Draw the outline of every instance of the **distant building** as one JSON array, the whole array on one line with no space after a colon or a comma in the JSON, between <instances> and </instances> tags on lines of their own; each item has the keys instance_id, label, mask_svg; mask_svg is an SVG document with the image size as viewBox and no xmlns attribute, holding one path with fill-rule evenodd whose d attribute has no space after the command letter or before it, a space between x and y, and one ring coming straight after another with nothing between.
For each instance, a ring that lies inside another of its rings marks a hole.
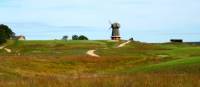
<instances>
[{"instance_id":1,"label":"distant building","mask_svg":"<svg viewBox=\"0 0 200 87\"><path fill-rule=\"evenodd\" d=\"M181 39L171 39L170 41L173 43L183 43L183 40Z\"/></svg>"},{"instance_id":2,"label":"distant building","mask_svg":"<svg viewBox=\"0 0 200 87\"><path fill-rule=\"evenodd\" d=\"M134 41L134 39L132 38L128 39L131 41Z\"/></svg>"},{"instance_id":3,"label":"distant building","mask_svg":"<svg viewBox=\"0 0 200 87\"><path fill-rule=\"evenodd\" d=\"M25 36L19 35L21 36L15 36L15 39L20 40L25 40L26 39Z\"/></svg>"},{"instance_id":4,"label":"distant building","mask_svg":"<svg viewBox=\"0 0 200 87\"><path fill-rule=\"evenodd\" d=\"M121 39L119 30L120 26L120 24L118 23L112 23L111 26L112 30L112 34L111 39L114 40L120 40Z\"/></svg>"}]
</instances>

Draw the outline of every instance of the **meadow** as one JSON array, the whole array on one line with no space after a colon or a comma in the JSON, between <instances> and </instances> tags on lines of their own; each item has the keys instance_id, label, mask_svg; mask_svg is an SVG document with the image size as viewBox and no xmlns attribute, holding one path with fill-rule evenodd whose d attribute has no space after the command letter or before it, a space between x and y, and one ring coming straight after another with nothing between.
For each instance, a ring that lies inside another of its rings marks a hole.
<instances>
[{"instance_id":1,"label":"meadow","mask_svg":"<svg viewBox=\"0 0 200 87\"><path fill-rule=\"evenodd\" d=\"M5 44L8 48L12 49L12 53L7 53L3 50L0 50L0 87L200 87L200 45L191 44L183 43L145 43L133 41L124 47L120 48L116 48L119 44L125 41L120 41L118 42L102 40L78 41L63 41L59 40L43 41L42 40L34 41L29 40L27 41L9 41ZM93 57L86 55L86 52L91 49L95 49L97 54L101 56L100 58Z\"/></svg>"}]
</instances>

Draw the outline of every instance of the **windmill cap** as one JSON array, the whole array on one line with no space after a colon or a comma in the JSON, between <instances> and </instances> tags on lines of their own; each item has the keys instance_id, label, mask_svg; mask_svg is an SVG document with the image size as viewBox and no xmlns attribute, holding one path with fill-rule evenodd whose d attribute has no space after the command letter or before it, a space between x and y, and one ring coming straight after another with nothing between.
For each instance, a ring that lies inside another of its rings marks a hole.
<instances>
[{"instance_id":1,"label":"windmill cap","mask_svg":"<svg viewBox=\"0 0 200 87\"><path fill-rule=\"evenodd\" d=\"M112 28L120 28L120 24L117 22L116 22L112 24Z\"/></svg>"}]
</instances>

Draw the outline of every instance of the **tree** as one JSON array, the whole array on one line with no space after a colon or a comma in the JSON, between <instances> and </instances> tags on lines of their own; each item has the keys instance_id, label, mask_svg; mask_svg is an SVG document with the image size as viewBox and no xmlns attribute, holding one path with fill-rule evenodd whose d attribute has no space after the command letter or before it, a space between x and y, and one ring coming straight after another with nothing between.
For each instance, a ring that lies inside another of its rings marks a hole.
<instances>
[{"instance_id":1,"label":"tree","mask_svg":"<svg viewBox=\"0 0 200 87\"><path fill-rule=\"evenodd\" d=\"M79 38L79 36L77 35L73 35L72 38L72 40L78 40Z\"/></svg>"},{"instance_id":2,"label":"tree","mask_svg":"<svg viewBox=\"0 0 200 87\"><path fill-rule=\"evenodd\" d=\"M12 36L16 34L6 25L2 24L0 24L0 30L1 34L0 32L1 36L2 37L6 39L11 39L11 38L15 36Z\"/></svg>"},{"instance_id":3,"label":"tree","mask_svg":"<svg viewBox=\"0 0 200 87\"><path fill-rule=\"evenodd\" d=\"M5 43L7 39L11 39L11 38L15 37L15 33L6 25L2 24L0 24L0 44L1 44Z\"/></svg>"},{"instance_id":4,"label":"tree","mask_svg":"<svg viewBox=\"0 0 200 87\"><path fill-rule=\"evenodd\" d=\"M68 36L66 35L64 36L63 36L62 40L66 40L64 41L68 40Z\"/></svg>"},{"instance_id":5,"label":"tree","mask_svg":"<svg viewBox=\"0 0 200 87\"><path fill-rule=\"evenodd\" d=\"M82 35L81 36L80 35L78 39L81 40L88 40L88 38L86 36Z\"/></svg>"},{"instance_id":6,"label":"tree","mask_svg":"<svg viewBox=\"0 0 200 87\"><path fill-rule=\"evenodd\" d=\"M4 34L2 33L4 32L0 32L0 44L2 44L6 42L6 39Z\"/></svg>"}]
</instances>

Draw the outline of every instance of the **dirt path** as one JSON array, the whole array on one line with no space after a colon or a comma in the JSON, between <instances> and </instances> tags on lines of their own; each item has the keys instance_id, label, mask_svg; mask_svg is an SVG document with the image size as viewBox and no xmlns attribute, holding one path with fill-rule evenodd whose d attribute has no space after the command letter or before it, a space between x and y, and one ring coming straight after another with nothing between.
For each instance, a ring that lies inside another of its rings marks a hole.
<instances>
[{"instance_id":1,"label":"dirt path","mask_svg":"<svg viewBox=\"0 0 200 87\"><path fill-rule=\"evenodd\" d=\"M6 48L6 46L0 46L0 50L4 49L6 52L11 53L13 51L10 49Z\"/></svg>"},{"instance_id":2,"label":"dirt path","mask_svg":"<svg viewBox=\"0 0 200 87\"><path fill-rule=\"evenodd\" d=\"M125 47L124 46L131 42L130 40L126 42L121 44L120 44L117 48Z\"/></svg>"},{"instance_id":3,"label":"dirt path","mask_svg":"<svg viewBox=\"0 0 200 87\"><path fill-rule=\"evenodd\" d=\"M5 51L9 53L13 52L12 51L11 49L5 48L4 49Z\"/></svg>"},{"instance_id":4,"label":"dirt path","mask_svg":"<svg viewBox=\"0 0 200 87\"><path fill-rule=\"evenodd\" d=\"M89 52L88 50L86 54L93 57L101 57L93 52L97 51L95 50L89 50Z\"/></svg>"},{"instance_id":5,"label":"dirt path","mask_svg":"<svg viewBox=\"0 0 200 87\"><path fill-rule=\"evenodd\" d=\"M95 54L95 51L97 50L90 50L85 53L88 55L94 57L101 57L99 55ZM131 42L130 40L126 42L121 44L118 46L116 47L119 48L124 47L126 45Z\"/></svg>"},{"instance_id":6,"label":"dirt path","mask_svg":"<svg viewBox=\"0 0 200 87\"><path fill-rule=\"evenodd\" d=\"M5 48L5 46L0 46L0 50Z\"/></svg>"}]
</instances>

